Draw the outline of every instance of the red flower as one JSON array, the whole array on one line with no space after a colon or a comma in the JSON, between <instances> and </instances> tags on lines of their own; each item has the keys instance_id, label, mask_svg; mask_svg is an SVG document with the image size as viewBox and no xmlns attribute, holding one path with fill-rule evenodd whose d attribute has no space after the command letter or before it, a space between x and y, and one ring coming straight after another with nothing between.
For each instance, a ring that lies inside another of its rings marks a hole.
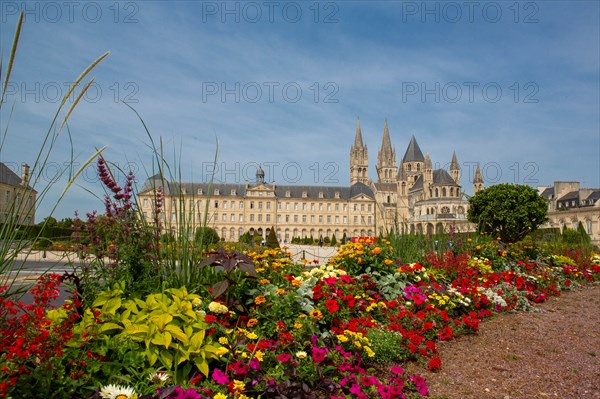
<instances>
[{"instance_id":1,"label":"red flower","mask_svg":"<svg viewBox=\"0 0 600 399\"><path fill-rule=\"evenodd\" d=\"M435 356L431 358L429 362L429 368L431 371L435 371L441 368L442 363L440 358L436 356Z\"/></svg>"},{"instance_id":2,"label":"red flower","mask_svg":"<svg viewBox=\"0 0 600 399\"><path fill-rule=\"evenodd\" d=\"M338 310L339 310L339 303L334 299L328 299L326 302L326 306L329 312L333 314L334 313Z\"/></svg>"}]
</instances>

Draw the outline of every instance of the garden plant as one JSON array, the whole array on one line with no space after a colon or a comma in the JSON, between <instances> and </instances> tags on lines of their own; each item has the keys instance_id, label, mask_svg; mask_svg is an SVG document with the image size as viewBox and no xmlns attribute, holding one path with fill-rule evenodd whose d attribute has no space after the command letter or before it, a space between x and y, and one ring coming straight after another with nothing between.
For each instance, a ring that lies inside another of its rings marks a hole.
<instances>
[{"instance_id":1,"label":"garden plant","mask_svg":"<svg viewBox=\"0 0 600 399\"><path fill-rule=\"evenodd\" d=\"M109 161L95 153L97 169L106 192L104 211L88 214L76 223L77 244L82 260L74 274L43 274L31 290L33 300L26 303L14 296L4 278L0 290L0 398L128 399L366 398L418 398L428 395L427 382L419 375L406 372L408 362L417 362L434 371L444 367L437 346L462 334L476 334L482 321L504 311L523 311L560 293L600 279L600 256L593 253L591 246L537 241L530 238L510 243L495 235L477 233L434 237L393 235L344 243L326 265L293 262L285 246L247 246L216 241L207 246L205 230L197 234L182 202L174 234L162 212L163 192L169 171L158 148L154 216L150 222L141 217L136 198L136 176L128 173L124 182L116 182ZM73 296L55 305L63 285L71 288Z\"/></svg>"}]
</instances>

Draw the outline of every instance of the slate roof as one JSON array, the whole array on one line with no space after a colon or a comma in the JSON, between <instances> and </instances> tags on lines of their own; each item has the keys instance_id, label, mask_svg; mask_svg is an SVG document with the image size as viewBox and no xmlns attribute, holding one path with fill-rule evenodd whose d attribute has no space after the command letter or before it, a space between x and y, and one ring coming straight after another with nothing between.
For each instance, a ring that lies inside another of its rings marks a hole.
<instances>
[{"instance_id":1,"label":"slate roof","mask_svg":"<svg viewBox=\"0 0 600 399\"><path fill-rule=\"evenodd\" d=\"M415 135L413 135L403 158L403 162L407 162L418 161L422 162L424 161L424 157L420 148L414 136Z\"/></svg>"},{"instance_id":2,"label":"slate roof","mask_svg":"<svg viewBox=\"0 0 600 399\"><path fill-rule=\"evenodd\" d=\"M554 187L547 187L540 195L547 200L551 200L554 196Z\"/></svg>"},{"instance_id":3,"label":"slate roof","mask_svg":"<svg viewBox=\"0 0 600 399\"><path fill-rule=\"evenodd\" d=\"M362 194L374 199L374 193L368 186L362 183L356 183L350 187L328 186L280 185L275 185L275 196L279 198L308 198L319 199L319 193L322 193L322 198L327 199L336 199L336 193L339 193L339 199L347 200ZM165 180L165 186L162 191L167 195L181 195L185 189L185 195L198 195L198 189L203 189L203 195L207 195L209 191L209 183L173 183ZM246 184L213 183L210 187L212 197L243 197L247 195ZM148 179L140 191L140 195L153 190L153 189L162 185L162 183L159 176L154 176ZM260 187L262 185L250 185L249 189ZM272 185L264 184L267 188L272 189ZM289 196L285 194L289 192Z\"/></svg>"},{"instance_id":4,"label":"slate roof","mask_svg":"<svg viewBox=\"0 0 600 399\"><path fill-rule=\"evenodd\" d=\"M564 195L560 198L557 200L560 202L564 201L577 200L579 199L579 192L577 189L576 191L572 191Z\"/></svg>"},{"instance_id":5,"label":"slate roof","mask_svg":"<svg viewBox=\"0 0 600 399\"><path fill-rule=\"evenodd\" d=\"M458 185L445 169L438 169L433 171L433 184L436 185L449 185L458 186Z\"/></svg>"},{"instance_id":6,"label":"slate roof","mask_svg":"<svg viewBox=\"0 0 600 399\"><path fill-rule=\"evenodd\" d=\"M0 162L0 183L8 184L8 185L20 187L22 182L21 178L8 167L4 163ZM28 186L28 189L37 192L30 186Z\"/></svg>"}]
</instances>

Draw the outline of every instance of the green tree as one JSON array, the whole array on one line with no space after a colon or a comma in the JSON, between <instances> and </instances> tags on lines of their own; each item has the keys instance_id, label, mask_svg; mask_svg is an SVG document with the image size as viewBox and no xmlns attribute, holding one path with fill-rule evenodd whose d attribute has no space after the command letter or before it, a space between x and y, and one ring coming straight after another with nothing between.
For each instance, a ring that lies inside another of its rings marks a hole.
<instances>
[{"instance_id":1,"label":"green tree","mask_svg":"<svg viewBox=\"0 0 600 399\"><path fill-rule=\"evenodd\" d=\"M336 246L337 244L337 240L335 234L333 234L331 241L330 240L331 246Z\"/></svg>"},{"instance_id":2,"label":"green tree","mask_svg":"<svg viewBox=\"0 0 600 399\"><path fill-rule=\"evenodd\" d=\"M195 237L195 241L198 243L202 242L202 246L207 245L219 243L220 239L217 233L213 228L204 226L206 227L200 227L196 230Z\"/></svg>"},{"instance_id":3,"label":"green tree","mask_svg":"<svg viewBox=\"0 0 600 399\"><path fill-rule=\"evenodd\" d=\"M266 242L266 246L270 248L280 248L280 244L279 243L273 226L271 228L267 237Z\"/></svg>"},{"instance_id":4,"label":"green tree","mask_svg":"<svg viewBox=\"0 0 600 399\"><path fill-rule=\"evenodd\" d=\"M345 244L347 239L346 233L344 231L341 241L342 244Z\"/></svg>"},{"instance_id":5,"label":"green tree","mask_svg":"<svg viewBox=\"0 0 600 399\"><path fill-rule=\"evenodd\" d=\"M581 221L578 224L577 232L579 233L580 237L581 243L588 244L591 242L591 238L590 237L585 230Z\"/></svg>"},{"instance_id":6,"label":"green tree","mask_svg":"<svg viewBox=\"0 0 600 399\"><path fill-rule=\"evenodd\" d=\"M511 184L498 184L477 192L473 197L469 198L468 220L476 224L479 232L495 234L504 242L516 242L522 239L529 233L534 231L547 220L547 201L539 195L537 191L531 187L525 185Z\"/></svg>"}]
</instances>

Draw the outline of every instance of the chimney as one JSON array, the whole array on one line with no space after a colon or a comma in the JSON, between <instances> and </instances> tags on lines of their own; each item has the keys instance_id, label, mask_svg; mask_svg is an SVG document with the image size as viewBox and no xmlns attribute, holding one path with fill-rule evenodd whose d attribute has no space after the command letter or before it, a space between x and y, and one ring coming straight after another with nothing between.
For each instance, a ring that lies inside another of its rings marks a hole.
<instances>
[{"instance_id":1,"label":"chimney","mask_svg":"<svg viewBox=\"0 0 600 399\"><path fill-rule=\"evenodd\" d=\"M30 176L30 168L28 164L27 163L23 163L22 166L22 172L21 181L21 185L28 188Z\"/></svg>"}]
</instances>

